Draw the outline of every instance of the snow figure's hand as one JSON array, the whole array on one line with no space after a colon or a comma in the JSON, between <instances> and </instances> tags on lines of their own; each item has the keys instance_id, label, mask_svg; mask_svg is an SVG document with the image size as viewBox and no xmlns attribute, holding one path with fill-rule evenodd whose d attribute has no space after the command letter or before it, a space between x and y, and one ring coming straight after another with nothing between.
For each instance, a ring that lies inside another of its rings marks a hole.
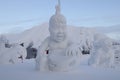
<instances>
[{"instance_id":1,"label":"snow figure's hand","mask_svg":"<svg viewBox=\"0 0 120 80\"><path fill-rule=\"evenodd\" d=\"M76 45L72 45L66 49L66 56L78 56L82 55L82 51L80 47L81 46Z\"/></svg>"}]
</instances>

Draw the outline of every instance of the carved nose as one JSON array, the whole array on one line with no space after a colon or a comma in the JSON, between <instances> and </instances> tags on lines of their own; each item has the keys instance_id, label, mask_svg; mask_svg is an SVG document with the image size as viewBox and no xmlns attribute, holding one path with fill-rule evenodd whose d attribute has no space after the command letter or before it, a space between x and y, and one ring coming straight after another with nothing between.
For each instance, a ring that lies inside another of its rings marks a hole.
<instances>
[{"instance_id":1,"label":"carved nose","mask_svg":"<svg viewBox=\"0 0 120 80\"><path fill-rule=\"evenodd\" d=\"M63 33L63 30L61 29L59 29L59 33Z\"/></svg>"}]
</instances>

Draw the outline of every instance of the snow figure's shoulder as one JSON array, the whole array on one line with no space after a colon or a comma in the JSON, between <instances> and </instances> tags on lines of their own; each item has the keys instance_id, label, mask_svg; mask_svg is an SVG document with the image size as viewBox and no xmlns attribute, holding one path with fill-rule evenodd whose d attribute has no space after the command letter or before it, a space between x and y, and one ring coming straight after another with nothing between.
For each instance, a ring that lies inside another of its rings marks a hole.
<instances>
[{"instance_id":1,"label":"snow figure's shoulder","mask_svg":"<svg viewBox=\"0 0 120 80\"><path fill-rule=\"evenodd\" d=\"M42 48L47 48L50 41L50 37L47 37L40 45L38 48L38 50Z\"/></svg>"}]
</instances>

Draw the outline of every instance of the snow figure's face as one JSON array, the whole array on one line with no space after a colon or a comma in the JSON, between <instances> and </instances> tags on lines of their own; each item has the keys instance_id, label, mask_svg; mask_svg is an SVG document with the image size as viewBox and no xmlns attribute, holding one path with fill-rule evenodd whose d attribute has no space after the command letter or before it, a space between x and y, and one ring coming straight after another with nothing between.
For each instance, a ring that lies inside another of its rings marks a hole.
<instances>
[{"instance_id":1,"label":"snow figure's face","mask_svg":"<svg viewBox=\"0 0 120 80\"><path fill-rule=\"evenodd\" d=\"M56 14L51 17L49 21L49 26L50 38L53 40L51 41L59 42L57 43L63 42L66 38L66 27L67 23L65 18L61 13L60 15L60 10L57 8L61 7L59 5L56 9Z\"/></svg>"},{"instance_id":2,"label":"snow figure's face","mask_svg":"<svg viewBox=\"0 0 120 80\"><path fill-rule=\"evenodd\" d=\"M61 42L65 40L67 35L66 26L66 24L58 23L53 24L55 25L50 26L49 31L50 31L50 35L51 39L57 42Z\"/></svg>"}]
</instances>

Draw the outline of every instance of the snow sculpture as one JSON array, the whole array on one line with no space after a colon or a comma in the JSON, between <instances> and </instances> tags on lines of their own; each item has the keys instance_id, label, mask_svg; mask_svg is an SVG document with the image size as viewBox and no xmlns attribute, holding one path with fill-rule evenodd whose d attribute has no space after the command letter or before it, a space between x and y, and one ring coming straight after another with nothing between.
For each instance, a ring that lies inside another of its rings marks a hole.
<instances>
[{"instance_id":1,"label":"snow sculpture","mask_svg":"<svg viewBox=\"0 0 120 80\"><path fill-rule=\"evenodd\" d=\"M72 68L77 66L78 64L79 66L80 60L81 51L78 45L74 44L70 41L68 40L67 35L67 25L65 17L60 13L60 2L59 5L56 6L56 14L51 17L49 23L49 28L50 36L46 38L39 48L38 51L36 59L36 69L42 71L67 71ZM46 54L46 50L48 50L48 54Z\"/></svg>"},{"instance_id":2,"label":"snow sculpture","mask_svg":"<svg viewBox=\"0 0 120 80\"><path fill-rule=\"evenodd\" d=\"M89 60L89 65L91 65L95 67L101 67L108 68L109 66L109 68L114 66L114 49L113 51L112 47L113 49L112 44L111 38L110 40L109 38L105 36L106 37L99 35L97 35L95 39L96 39L94 43L93 44L93 48L91 52L91 58Z\"/></svg>"}]
</instances>

